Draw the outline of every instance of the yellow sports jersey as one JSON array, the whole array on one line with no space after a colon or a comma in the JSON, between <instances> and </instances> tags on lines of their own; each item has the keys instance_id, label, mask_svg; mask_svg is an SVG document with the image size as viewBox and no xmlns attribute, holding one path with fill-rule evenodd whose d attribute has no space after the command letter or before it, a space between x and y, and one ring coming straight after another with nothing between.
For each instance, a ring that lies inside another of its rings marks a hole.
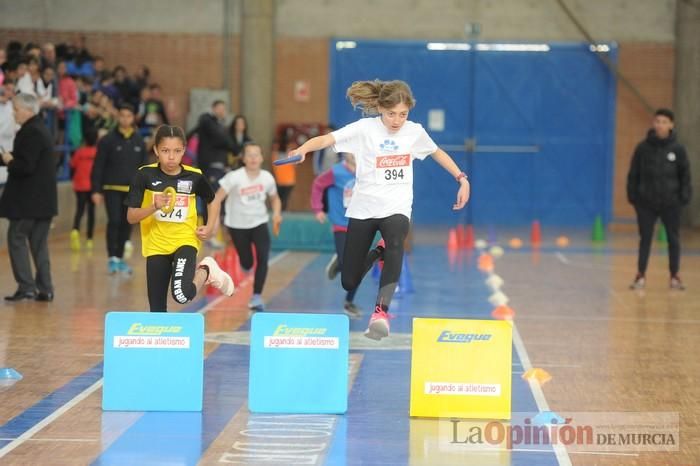
<instances>
[{"instance_id":1,"label":"yellow sports jersey","mask_svg":"<svg viewBox=\"0 0 700 466\"><path fill-rule=\"evenodd\" d=\"M161 194L167 186L174 188L176 192L175 208L167 214L159 210L141 221L142 250L143 256L164 255L173 254L178 248L188 245L199 249L201 244L196 234L198 212L197 205L197 196L208 204L214 199L214 192L210 184L202 174L201 170L182 164L182 171L176 175L169 175L160 170L159 164L155 163L140 168L131 184L126 202L129 207L142 208L153 206L153 194Z\"/></svg>"}]
</instances>

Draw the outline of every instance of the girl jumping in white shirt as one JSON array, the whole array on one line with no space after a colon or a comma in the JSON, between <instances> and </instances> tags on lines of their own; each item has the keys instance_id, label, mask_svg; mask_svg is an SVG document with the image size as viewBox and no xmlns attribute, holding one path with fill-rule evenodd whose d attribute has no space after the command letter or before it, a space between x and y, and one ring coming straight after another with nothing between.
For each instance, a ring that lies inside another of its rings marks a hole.
<instances>
[{"instance_id":1,"label":"girl jumping in white shirt","mask_svg":"<svg viewBox=\"0 0 700 466\"><path fill-rule=\"evenodd\" d=\"M388 309L399 279L404 252L403 245L408 232L413 198L413 159L423 160L429 155L457 180L458 188L454 210L462 209L469 199L470 187L466 176L449 156L435 144L421 125L407 120L409 112L416 104L408 85L402 81L375 81L355 81L348 90L347 96L354 107L360 107L365 115L380 115L376 117L363 118L329 134L312 138L298 148L289 152L289 156L301 156L300 164L307 154L333 145L336 152L355 153L357 166L355 187L347 211L349 222L341 278L343 287L347 290L355 289L376 260L384 259L375 309L364 335L377 341L389 335ZM369 251L377 231L381 232L385 244Z\"/></svg>"}]
</instances>

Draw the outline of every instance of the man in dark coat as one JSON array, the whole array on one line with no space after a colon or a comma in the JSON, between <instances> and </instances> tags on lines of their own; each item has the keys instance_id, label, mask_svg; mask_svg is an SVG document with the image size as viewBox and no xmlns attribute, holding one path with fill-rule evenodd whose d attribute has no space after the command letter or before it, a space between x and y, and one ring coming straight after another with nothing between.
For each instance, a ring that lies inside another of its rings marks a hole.
<instances>
[{"instance_id":1,"label":"man in dark coat","mask_svg":"<svg viewBox=\"0 0 700 466\"><path fill-rule=\"evenodd\" d=\"M660 109L655 112L653 128L649 130L646 139L638 144L633 155L627 182L627 194L629 202L635 207L640 237L638 260L638 272L630 288L640 289L645 287L645 274L649 257L655 223L659 217L667 232L670 276L670 288L682 290L685 288L678 274L680 267L680 227L682 207L689 203L691 196L690 170L688 157L684 146L678 141L674 132L674 113L668 109Z\"/></svg>"},{"instance_id":2,"label":"man in dark coat","mask_svg":"<svg viewBox=\"0 0 700 466\"><path fill-rule=\"evenodd\" d=\"M225 174L228 163L228 154L234 152L234 145L232 137L229 134L225 124L227 112L225 102L218 100L213 103L211 112L205 113L201 115L198 122L197 131L199 139L198 158L199 167L210 182L214 187L218 186L219 179Z\"/></svg>"},{"instance_id":3,"label":"man in dark coat","mask_svg":"<svg viewBox=\"0 0 700 466\"><path fill-rule=\"evenodd\" d=\"M53 153L52 137L38 114L40 105L35 95L21 94L13 98L15 120L21 127L16 134L12 150L4 147L2 151L2 163L8 167L8 178L0 200L0 217L9 218L8 241L8 248L13 275L18 285L16 292L4 299L11 302L32 299L39 301L53 301L54 293L51 277L48 243L48 237L52 217L57 215L57 195L56 162ZM36 270L36 277L32 276L32 270L30 262L30 251Z\"/></svg>"}]
</instances>

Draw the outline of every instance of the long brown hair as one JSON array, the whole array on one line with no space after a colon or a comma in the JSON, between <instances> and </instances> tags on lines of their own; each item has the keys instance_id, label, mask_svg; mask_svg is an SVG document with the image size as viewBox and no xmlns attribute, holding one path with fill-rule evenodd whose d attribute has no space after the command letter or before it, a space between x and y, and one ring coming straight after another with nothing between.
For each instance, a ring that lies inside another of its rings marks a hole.
<instances>
[{"instance_id":1,"label":"long brown hair","mask_svg":"<svg viewBox=\"0 0 700 466\"><path fill-rule=\"evenodd\" d=\"M364 114L372 115L379 113L379 108L389 109L394 107L400 103L405 103L411 110L415 105L415 101L410 88L406 82L398 80L388 81L372 80L374 81L356 81L349 87L346 94L354 108L360 107Z\"/></svg>"}]
</instances>

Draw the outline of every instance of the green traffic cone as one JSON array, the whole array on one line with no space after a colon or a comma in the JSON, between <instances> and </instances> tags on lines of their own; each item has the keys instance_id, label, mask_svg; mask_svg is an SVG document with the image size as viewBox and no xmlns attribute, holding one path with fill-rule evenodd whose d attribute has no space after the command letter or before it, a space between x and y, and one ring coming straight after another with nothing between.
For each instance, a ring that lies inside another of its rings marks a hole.
<instances>
[{"instance_id":1,"label":"green traffic cone","mask_svg":"<svg viewBox=\"0 0 700 466\"><path fill-rule=\"evenodd\" d=\"M601 242L605 241L605 229L603 225L602 219L599 214L595 219L592 232L592 242Z\"/></svg>"},{"instance_id":2,"label":"green traffic cone","mask_svg":"<svg viewBox=\"0 0 700 466\"><path fill-rule=\"evenodd\" d=\"M661 244L666 244L668 243L667 234L664 225L660 223L657 232L657 241Z\"/></svg>"}]
</instances>

